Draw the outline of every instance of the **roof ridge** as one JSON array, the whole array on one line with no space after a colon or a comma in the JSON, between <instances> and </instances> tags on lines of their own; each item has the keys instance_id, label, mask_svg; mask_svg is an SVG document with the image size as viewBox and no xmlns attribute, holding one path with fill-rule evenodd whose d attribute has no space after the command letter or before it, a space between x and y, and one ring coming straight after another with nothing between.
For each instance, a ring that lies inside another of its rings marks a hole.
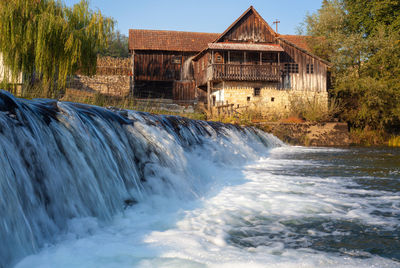
<instances>
[{"instance_id":1,"label":"roof ridge","mask_svg":"<svg viewBox=\"0 0 400 268\"><path fill-rule=\"evenodd\" d=\"M204 34L212 34L219 35L220 33L203 32L189 31L172 30L165 30L149 29L129 29L129 31L141 31L162 32L166 32L183 33L187 33Z\"/></svg>"},{"instance_id":2,"label":"roof ridge","mask_svg":"<svg viewBox=\"0 0 400 268\"><path fill-rule=\"evenodd\" d=\"M220 36L213 42L217 42L221 40L223 36L227 34L235 25L251 11L258 17L260 18L262 22L266 25L267 29L274 35L275 38L278 35L270 26L261 15L257 12L255 8L251 5L248 9L241 14L222 34L221 32Z\"/></svg>"},{"instance_id":3,"label":"roof ridge","mask_svg":"<svg viewBox=\"0 0 400 268\"><path fill-rule=\"evenodd\" d=\"M287 34L277 34L280 36L292 36L307 37L312 37L314 36L308 35L301 35Z\"/></svg>"}]
</instances>

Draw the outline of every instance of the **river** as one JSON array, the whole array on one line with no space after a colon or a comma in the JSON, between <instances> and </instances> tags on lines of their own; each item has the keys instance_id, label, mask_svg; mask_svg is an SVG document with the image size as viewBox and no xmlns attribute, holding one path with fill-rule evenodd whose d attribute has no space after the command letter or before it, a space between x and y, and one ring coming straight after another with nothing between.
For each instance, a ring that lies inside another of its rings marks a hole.
<instances>
[{"instance_id":1,"label":"river","mask_svg":"<svg viewBox=\"0 0 400 268\"><path fill-rule=\"evenodd\" d=\"M4 92L0 93L0 176L0 211L3 216L0 222L0 267L287 267L400 267L400 150L384 148L311 148L287 146L271 135L252 129L166 116L158 116L130 111L108 110L91 106L42 100L32 101L19 100Z\"/></svg>"}]
</instances>

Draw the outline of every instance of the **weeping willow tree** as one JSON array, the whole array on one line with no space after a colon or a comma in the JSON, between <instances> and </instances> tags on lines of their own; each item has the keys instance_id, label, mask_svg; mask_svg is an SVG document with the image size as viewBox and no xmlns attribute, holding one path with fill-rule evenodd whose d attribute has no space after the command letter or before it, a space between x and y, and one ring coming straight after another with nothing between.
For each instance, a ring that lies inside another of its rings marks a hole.
<instances>
[{"instance_id":1,"label":"weeping willow tree","mask_svg":"<svg viewBox=\"0 0 400 268\"><path fill-rule=\"evenodd\" d=\"M67 77L78 70L83 73L89 75L95 73L97 53L107 46L107 38L113 30L113 20L102 15L100 11L95 12L89 9L88 1L84 0L70 8L65 6L61 1L47 0L0 0L0 51L3 56L4 63L10 71L11 79L15 80L22 71L26 81L31 81L38 79L42 82L45 93L54 93L54 89L65 87Z\"/></svg>"}]
</instances>

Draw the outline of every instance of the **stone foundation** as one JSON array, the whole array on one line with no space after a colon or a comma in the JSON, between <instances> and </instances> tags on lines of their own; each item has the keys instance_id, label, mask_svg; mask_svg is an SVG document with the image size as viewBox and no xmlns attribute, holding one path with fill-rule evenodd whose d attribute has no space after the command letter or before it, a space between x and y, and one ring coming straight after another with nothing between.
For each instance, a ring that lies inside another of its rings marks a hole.
<instances>
[{"instance_id":1,"label":"stone foundation","mask_svg":"<svg viewBox=\"0 0 400 268\"><path fill-rule=\"evenodd\" d=\"M242 83L226 82L213 86L218 103L229 103L241 106L247 106L250 108L257 108L266 113L274 112L282 114L288 114L291 106L296 105L302 102L306 104L309 103L316 103L322 107L327 109L328 105L328 96L327 92L321 92L302 90L278 89L276 84L268 83L270 84L262 83Z\"/></svg>"}]
</instances>

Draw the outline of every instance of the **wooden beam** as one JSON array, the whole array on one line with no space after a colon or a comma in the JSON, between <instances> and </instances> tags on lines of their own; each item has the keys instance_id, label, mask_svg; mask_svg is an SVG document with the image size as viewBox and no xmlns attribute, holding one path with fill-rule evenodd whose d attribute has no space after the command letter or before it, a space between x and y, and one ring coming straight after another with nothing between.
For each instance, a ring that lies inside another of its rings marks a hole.
<instances>
[{"instance_id":1,"label":"wooden beam","mask_svg":"<svg viewBox=\"0 0 400 268\"><path fill-rule=\"evenodd\" d=\"M279 84L279 88L283 87L283 81L281 81L281 75L280 60L280 52L278 52L278 74L277 74L279 78L280 82Z\"/></svg>"},{"instance_id":2,"label":"wooden beam","mask_svg":"<svg viewBox=\"0 0 400 268\"><path fill-rule=\"evenodd\" d=\"M135 79L135 52L136 51L132 50L132 57L131 55L132 61L132 72L130 89L130 93L133 98L134 96Z\"/></svg>"}]
</instances>

